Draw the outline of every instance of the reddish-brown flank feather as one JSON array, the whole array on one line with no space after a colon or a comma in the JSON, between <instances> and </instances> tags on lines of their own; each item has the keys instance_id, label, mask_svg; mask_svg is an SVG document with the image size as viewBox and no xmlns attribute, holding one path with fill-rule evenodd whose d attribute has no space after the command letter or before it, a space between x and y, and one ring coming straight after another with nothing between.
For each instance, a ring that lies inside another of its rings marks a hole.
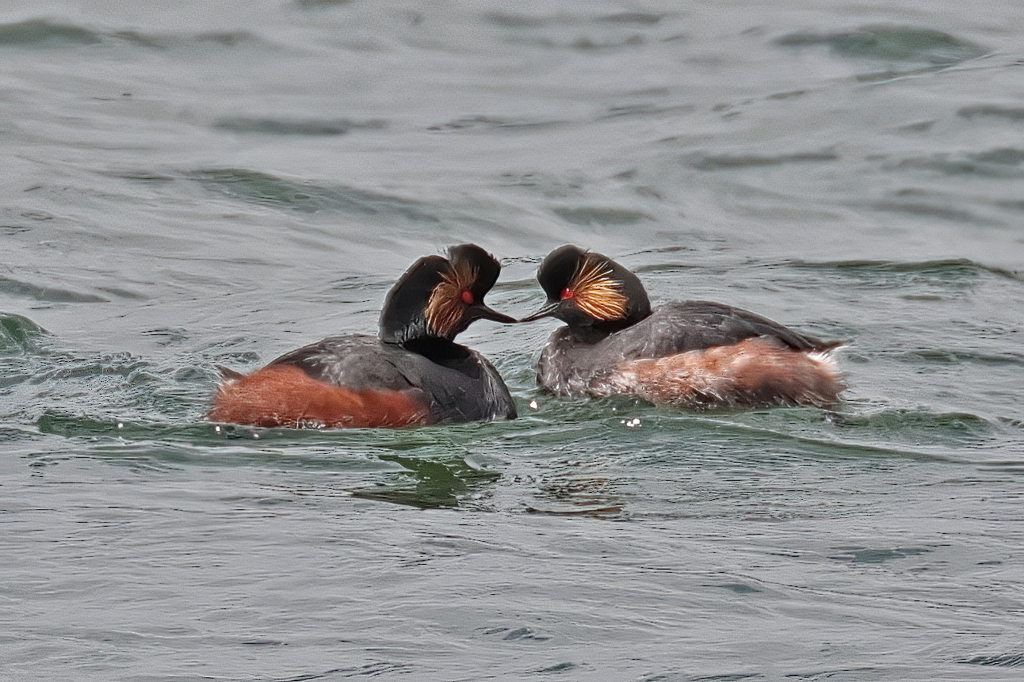
<instances>
[{"instance_id":1,"label":"reddish-brown flank feather","mask_svg":"<svg viewBox=\"0 0 1024 682\"><path fill-rule=\"evenodd\" d=\"M824 354L794 350L767 338L748 338L735 344L715 347L659 358L624 361L617 365L611 375L604 378L596 392L603 394L626 393L636 395L656 403L690 407L717 405L748 405L789 403L825 406L836 403L844 387L834 363Z\"/></svg>"},{"instance_id":2,"label":"reddish-brown flank feather","mask_svg":"<svg viewBox=\"0 0 1024 682\"><path fill-rule=\"evenodd\" d=\"M331 385L311 378L300 368L287 365L271 365L239 378L226 378L219 384L213 405L207 416L209 420L269 427L279 426L292 427L310 426L337 427L396 427L429 423L430 417L427 407L411 393L406 391L370 389L354 390Z\"/></svg>"}]
</instances>

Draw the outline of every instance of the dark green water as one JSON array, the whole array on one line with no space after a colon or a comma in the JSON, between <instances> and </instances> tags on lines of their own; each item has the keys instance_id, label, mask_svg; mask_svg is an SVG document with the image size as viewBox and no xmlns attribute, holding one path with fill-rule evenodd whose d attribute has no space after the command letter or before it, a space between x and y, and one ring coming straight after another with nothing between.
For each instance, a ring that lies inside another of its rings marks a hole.
<instances>
[{"instance_id":1,"label":"dark green water","mask_svg":"<svg viewBox=\"0 0 1024 682\"><path fill-rule=\"evenodd\" d=\"M0 132L5 170L0 187L0 653L6 679L281 681L360 678L443 680L1017 680L1022 673L1024 405L1024 14L1013 2L773 4L372 3L322 0L124 5L96 2L12 3L0 14ZM640 274L654 301L706 298L749 308L814 335L851 341L838 358L851 387L841 408L688 414L625 400L565 401L535 388L532 365L554 323L504 327L481 321L459 339L491 357L512 389L522 417L513 422L392 430L304 431L217 427L202 420L221 364L245 370L332 333L373 332L384 293L413 259L468 240L493 251L505 267L488 303L518 317L542 302L534 270L549 250L570 242L611 255Z\"/></svg>"}]
</instances>

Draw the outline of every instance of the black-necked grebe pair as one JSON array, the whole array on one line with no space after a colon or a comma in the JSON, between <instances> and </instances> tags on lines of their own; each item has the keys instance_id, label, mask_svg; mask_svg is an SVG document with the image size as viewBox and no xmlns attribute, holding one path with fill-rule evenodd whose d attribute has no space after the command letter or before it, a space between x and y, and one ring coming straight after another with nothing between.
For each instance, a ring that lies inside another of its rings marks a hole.
<instances>
[{"instance_id":1,"label":"black-necked grebe pair","mask_svg":"<svg viewBox=\"0 0 1024 682\"><path fill-rule=\"evenodd\" d=\"M795 332L771 320L739 308L706 301L672 302L653 310L641 282L632 272L605 256L566 245L550 253L541 264L537 277L548 298L545 307L519 322L553 316L567 324L551 334L538 362L538 383L559 396L633 395L656 403L699 409L776 405L833 405L844 387L830 352L839 345ZM500 375L484 356L452 340L478 318L507 323L518 321L484 305L484 297L499 277L500 263L476 244L450 247L447 259L432 255L415 261L388 293L381 313L378 336L354 335L329 338L291 352L247 376L225 369L208 417L214 421L266 426L361 427L398 426L510 419L517 415L513 400Z\"/></svg>"}]
</instances>

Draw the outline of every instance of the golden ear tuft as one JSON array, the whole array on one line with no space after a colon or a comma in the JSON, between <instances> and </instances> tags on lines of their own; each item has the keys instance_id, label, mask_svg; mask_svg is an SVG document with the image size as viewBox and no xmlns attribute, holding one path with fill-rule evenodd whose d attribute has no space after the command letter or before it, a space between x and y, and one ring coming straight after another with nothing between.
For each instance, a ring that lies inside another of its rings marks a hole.
<instances>
[{"instance_id":1,"label":"golden ear tuft","mask_svg":"<svg viewBox=\"0 0 1024 682\"><path fill-rule=\"evenodd\" d=\"M430 332L439 337L447 338L453 333L462 317L465 305L462 298L462 292L470 289L477 279L478 269L466 260L457 260L450 263L441 276L441 280L433 289L428 300L425 312L425 316Z\"/></svg>"},{"instance_id":2,"label":"golden ear tuft","mask_svg":"<svg viewBox=\"0 0 1024 682\"><path fill-rule=\"evenodd\" d=\"M622 284L615 278L611 265L603 259L588 253L581 260L568 286L573 292L573 298L577 306L588 315L600 321L610 321L626 318L628 298L622 293Z\"/></svg>"}]
</instances>

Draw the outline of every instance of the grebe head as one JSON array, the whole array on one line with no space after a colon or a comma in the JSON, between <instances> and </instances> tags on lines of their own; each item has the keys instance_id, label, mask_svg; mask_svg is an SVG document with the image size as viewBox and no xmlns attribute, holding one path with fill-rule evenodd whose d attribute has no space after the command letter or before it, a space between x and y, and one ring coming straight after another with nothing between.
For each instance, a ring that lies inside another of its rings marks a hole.
<instances>
[{"instance_id":1,"label":"grebe head","mask_svg":"<svg viewBox=\"0 0 1024 682\"><path fill-rule=\"evenodd\" d=\"M546 317L554 317L577 329L590 328L599 332L613 332L636 323L650 315L651 307L645 289L635 274L604 255L586 251L571 245L566 245L551 252L540 265L537 277L547 296L547 303L538 311L519 321L528 321Z\"/></svg>"},{"instance_id":2,"label":"grebe head","mask_svg":"<svg viewBox=\"0 0 1024 682\"><path fill-rule=\"evenodd\" d=\"M384 342L402 344L415 340L433 338L452 340L475 320L486 319L506 323L516 322L513 318L493 310L484 304L484 297L497 280L501 267L497 260L480 247L472 244L449 247L447 259L440 256L428 256L415 261L387 294L379 321L379 337Z\"/></svg>"}]
</instances>

